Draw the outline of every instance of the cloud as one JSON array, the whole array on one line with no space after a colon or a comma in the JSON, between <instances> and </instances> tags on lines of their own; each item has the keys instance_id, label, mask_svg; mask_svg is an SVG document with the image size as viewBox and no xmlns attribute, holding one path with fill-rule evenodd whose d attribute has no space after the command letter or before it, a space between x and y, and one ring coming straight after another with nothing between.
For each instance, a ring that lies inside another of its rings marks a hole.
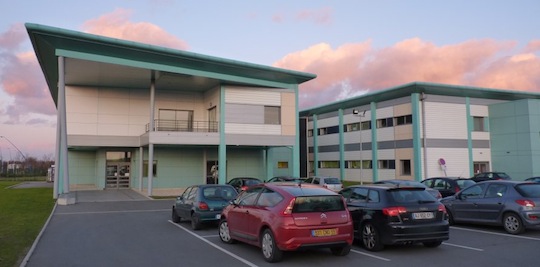
<instances>
[{"instance_id":1,"label":"cloud","mask_svg":"<svg viewBox=\"0 0 540 267\"><path fill-rule=\"evenodd\" d=\"M145 22L132 22L128 20L133 11L122 9L117 9L110 13L103 15L98 18L87 21L83 25L83 30L89 33L115 38L139 42L181 50L187 50L188 46L187 43L168 33L161 28L151 23Z\"/></svg>"},{"instance_id":2,"label":"cloud","mask_svg":"<svg viewBox=\"0 0 540 267\"><path fill-rule=\"evenodd\" d=\"M334 49L327 44L321 43L287 55L273 65L277 67L286 68L317 74L317 78L300 86L299 100L301 108L311 107L363 94L369 91L376 91L416 81L495 88L511 90L519 90L540 91L540 59L533 53L512 54L518 43L511 41L498 41L489 39L471 40L460 43L441 46L416 38L411 38L383 48L373 48L370 41L361 43L347 44ZM526 51L539 51L540 42L534 41L527 44Z\"/></svg>"}]
</instances>

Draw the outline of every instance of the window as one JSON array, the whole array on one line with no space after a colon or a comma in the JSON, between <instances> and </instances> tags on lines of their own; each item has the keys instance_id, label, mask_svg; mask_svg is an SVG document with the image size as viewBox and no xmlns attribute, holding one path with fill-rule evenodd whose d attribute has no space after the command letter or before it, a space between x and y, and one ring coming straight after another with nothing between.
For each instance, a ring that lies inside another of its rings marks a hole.
<instances>
[{"instance_id":1,"label":"window","mask_svg":"<svg viewBox=\"0 0 540 267\"><path fill-rule=\"evenodd\" d=\"M158 115L159 119L156 126L158 130L165 131L193 131L193 110L185 110L163 109L159 109Z\"/></svg>"},{"instance_id":2,"label":"window","mask_svg":"<svg viewBox=\"0 0 540 267\"><path fill-rule=\"evenodd\" d=\"M277 165L278 169L287 169L288 167L288 162L278 162Z\"/></svg>"},{"instance_id":3,"label":"window","mask_svg":"<svg viewBox=\"0 0 540 267\"><path fill-rule=\"evenodd\" d=\"M279 194L275 192L268 189L264 189L264 190L260 195L258 199L257 204L258 206L269 207L275 206L277 204L283 200L283 197Z\"/></svg>"},{"instance_id":4,"label":"window","mask_svg":"<svg viewBox=\"0 0 540 267\"><path fill-rule=\"evenodd\" d=\"M372 169L372 160L362 160L362 169Z\"/></svg>"},{"instance_id":5,"label":"window","mask_svg":"<svg viewBox=\"0 0 540 267\"><path fill-rule=\"evenodd\" d=\"M239 194L235 201L238 205L254 205L257 198L257 197L263 188L261 187L257 187L255 188L249 189Z\"/></svg>"},{"instance_id":6,"label":"window","mask_svg":"<svg viewBox=\"0 0 540 267\"><path fill-rule=\"evenodd\" d=\"M361 129L364 130L370 130L371 128L371 121L363 121L361 124Z\"/></svg>"},{"instance_id":7,"label":"window","mask_svg":"<svg viewBox=\"0 0 540 267\"><path fill-rule=\"evenodd\" d=\"M278 106L265 106L264 109L264 113L265 118L264 123L267 124L273 124L277 125L281 124L281 108Z\"/></svg>"},{"instance_id":8,"label":"window","mask_svg":"<svg viewBox=\"0 0 540 267\"><path fill-rule=\"evenodd\" d=\"M404 175L411 175L411 161L409 160L400 160L401 166L401 174Z\"/></svg>"},{"instance_id":9,"label":"window","mask_svg":"<svg viewBox=\"0 0 540 267\"><path fill-rule=\"evenodd\" d=\"M412 115L404 115L406 116L402 116L396 117L396 125L401 125L412 124Z\"/></svg>"},{"instance_id":10,"label":"window","mask_svg":"<svg viewBox=\"0 0 540 267\"><path fill-rule=\"evenodd\" d=\"M473 117L473 131L483 132L486 131L485 128L485 118L483 117Z\"/></svg>"},{"instance_id":11,"label":"window","mask_svg":"<svg viewBox=\"0 0 540 267\"><path fill-rule=\"evenodd\" d=\"M319 164L319 168L340 168L339 163L339 161L320 161Z\"/></svg>"},{"instance_id":12,"label":"window","mask_svg":"<svg viewBox=\"0 0 540 267\"><path fill-rule=\"evenodd\" d=\"M345 168L354 169L361 169L359 168L366 169L372 169L372 161L370 160L362 160L362 166L360 166L360 161L346 161L345 164Z\"/></svg>"},{"instance_id":13,"label":"window","mask_svg":"<svg viewBox=\"0 0 540 267\"><path fill-rule=\"evenodd\" d=\"M131 160L131 152L121 152L107 151L106 154L107 162L130 162Z\"/></svg>"},{"instance_id":14,"label":"window","mask_svg":"<svg viewBox=\"0 0 540 267\"><path fill-rule=\"evenodd\" d=\"M375 203L380 202L379 192L375 190L370 190L369 193L368 198L368 202L373 202Z\"/></svg>"},{"instance_id":15,"label":"window","mask_svg":"<svg viewBox=\"0 0 540 267\"><path fill-rule=\"evenodd\" d=\"M332 134L339 133L339 127L337 126L330 126L332 127L327 127L326 130L326 134Z\"/></svg>"},{"instance_id":16,"label":"window","mask_svg":"<svg viewBox=\"0 0 540 267\"><path fill-rule=\"evenodd\" d=\"M312 137L313 135L313 129L309 129L311 130L308 130L308 137Z\"/></svg>"},{"instance_id":17,"label":"window","mask_svg":"<svg viewBox=\"0 0 540 267\"><path fill-rule=\"evenodd\" d=\"M378 163L378 168L381 169L395 169L395 160L379 160Z\"/></svg>"},{"instance_id":18,"label":"window","mask_svg":"<svg viewBox=\"0 0 540 267\"><path fill-rule=\"evenodd\" d=\"M326 135L326 128L319 128L318 130L318 134L319 136Z\"/></svg>"},{"instance_id":19,"label":"window","mask_svg":"<svg viewBox=\"0 0 540 267\"><path fill-rule=\"evenodd\" d=\"M386 118L382 119L378 119L377 122L377 128L381 128L392 127L393 125L393 118Z\"/></svg>"},{"instance_id":20,"label":"window","mask_svg":"<svg viewBox=\"0 0 540 267\"><path fill-rule=\"evenodd\" d=\"M353 192L350 197L350 202L354 202L352 203L359 202L366 202L368 198L368 189L364 188L355 188L353 191Z\"/></svg>"},{"instance_id":21,"label":"window","mask_svg":"<svg viewBox=\"0 0 540 267\"><path fill-rule=\"evenodd\" d=\"M145 160L143 163L143 176L148 174L148 160ZM154 160L153 163L153 167L152 174L153 172L153 177L156 177L157 175L157 160Z\"/></svg>"}]
</instances>

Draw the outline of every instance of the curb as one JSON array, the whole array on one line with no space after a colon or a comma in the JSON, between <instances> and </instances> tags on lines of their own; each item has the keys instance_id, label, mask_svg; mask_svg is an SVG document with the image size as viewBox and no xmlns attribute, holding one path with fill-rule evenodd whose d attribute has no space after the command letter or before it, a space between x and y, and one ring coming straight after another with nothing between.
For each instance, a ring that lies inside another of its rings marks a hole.
<instances>
[{"instance_id":1,"label":"curb","mask_svg":"<svg viewBox=\"0 0 540 267\"><path fill-rule=\"evenodd\" d=\"M43 233L47 227L55 211L58 204L57 201L51 212L51 213L48 218L37 237L36 238L33 243L27 254L19 266L20 267L25 267L37 245Z\"/></svg>"}]
</instances>

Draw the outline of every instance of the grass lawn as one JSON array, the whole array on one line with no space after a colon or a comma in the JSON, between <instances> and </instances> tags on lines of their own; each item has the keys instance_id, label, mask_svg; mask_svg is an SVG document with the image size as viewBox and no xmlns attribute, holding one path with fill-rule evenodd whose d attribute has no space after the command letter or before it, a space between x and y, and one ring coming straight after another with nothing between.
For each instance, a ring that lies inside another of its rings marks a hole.
<instances>
[{"instance_id":1,"label":"grass lawn","mask_svg":"<svg viewBox=\"0 0 540 267\"><path fill-rule=\"evenodd\" d=\"M26 188L16 189L7 187L20 183L20 181L0 181L0 267L6 267L19 266L48 218L56 202L52 197L53 193L53 188Z\"/></svg>"}]
</instances>

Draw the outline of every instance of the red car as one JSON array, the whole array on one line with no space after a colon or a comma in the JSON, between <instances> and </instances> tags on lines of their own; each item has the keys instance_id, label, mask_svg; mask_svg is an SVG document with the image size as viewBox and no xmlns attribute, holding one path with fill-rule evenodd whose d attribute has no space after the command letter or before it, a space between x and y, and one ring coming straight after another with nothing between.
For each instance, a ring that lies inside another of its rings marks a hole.
<instances>
[{"instance_id":1,"label":"red car","mask_svg":"<svg viewBox=\"0 0 540 267\"><path fill-rule=\"evenodd\" d=\"M342 196L319 186L310 184L286 183L266 183L253 186L239 194L233 202L222 211L219 227L219 235L221 240L226 243L232 243L238 240L261 248L265 260L269 262L276 262L281 260L283 251L291 251L312 248L329 248L334 255L343 256L349 253L353 240L353 227L350 215Z\"/></svg>"}]
</instances>

